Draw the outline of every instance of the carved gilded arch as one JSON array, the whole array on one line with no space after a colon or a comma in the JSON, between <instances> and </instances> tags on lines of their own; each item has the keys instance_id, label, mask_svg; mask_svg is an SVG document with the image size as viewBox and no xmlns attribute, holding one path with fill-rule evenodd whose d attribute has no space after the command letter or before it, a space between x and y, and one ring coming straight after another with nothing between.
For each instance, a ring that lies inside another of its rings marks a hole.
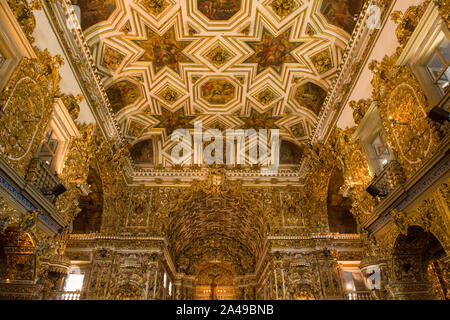
<instances>
[{"instance_id":1,"label":"carved gilded arch","mask_svg":"<svg viewBox=\"0 0 450 320\"><path fill-rule=\"evenodd\" d=\"M183 191L173 192L173 198L167 200L158 210L159 217L167 221L166 235L169 243L169 249L180 273L194 274L201 263L215 261L225 262L233 266L235 272L241 274L247 274L255 272L256 263L262 257L267 241L267 220L269 212L277 209L267 204L259 193L243 188L239 182L228 181L219 169L213 172L207 180L194 182L192 186Z\"/></svg>"}]
</instances>

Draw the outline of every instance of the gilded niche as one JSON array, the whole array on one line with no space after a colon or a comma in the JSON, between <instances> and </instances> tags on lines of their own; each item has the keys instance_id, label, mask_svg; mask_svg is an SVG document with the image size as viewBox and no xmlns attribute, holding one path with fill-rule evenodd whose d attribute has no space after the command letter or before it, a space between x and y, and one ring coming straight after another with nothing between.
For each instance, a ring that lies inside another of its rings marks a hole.
<instances>
[{"instance_id":1,"label":"gilded niche","mask_svg":"<svg viewBox=\"0 0 450 320\"><path fill-rule=\"evenodd\" d=\"M89 168L89 164L94 154L97 147L96 141L94 140L95 128L94 124L84 125L79 127L79 130L81 137L72 139L69 145L64 164L63 172L59 176L68 190L58 197L55 205L58 213L65 221L70 222L74 219L81 209L79 208L80 186L84 184L88 178Z\"/></svg>"},{"instance_id":2,"label":"gilded niche","mask_svg":"<svg viewBox=\"0 0 450 320\"><path fill-rule=\"evenodd\" d=\"M326 97L326 91L319 86L311 82L307 82L307 83L300 85L296 90L294 95L294 99L299 105L308 109L315 113L317 115L319 115L321 108Z\"/></svg>"},{"instance_id":3,"label":"gilded niche","mask_svg":"<svg viewBox=\"0 0 450 320\"><path fill-rule=\"evenodd\" d=\"M341 28L351 34L356 24L355 15L359 14L362 8L363 0L323 0L322 5L320 9L321 13L326 17L327 21L331 24Z\"/></svg>"},{"instance_id":4,"label":"gilded niche","mask_svg":"<svg viewBox=\"0 0 450 320\"><path fill-rule=\"evenodd\" d=\"M1 252L0 252L2 260L0 264L3 268L3 275L1 275L3 279L16 280L34 280L35 270L35 258L34 251L35 247L32 240L28 234L21 234L16 230L8 229L2 237L0 237Z\"/></svg>"},{"instance_id":5,"label":"gilded niche","mask_svg":"<svg viewBox=\"0 0 450 320\"><path fill-rule=\"evenodd\" d=\"M86 182L90 187L90 193L86 196L79 197L79 206L80 210L73 222L72 233L78 233L83 234L99 232L101 223L103 206L103 186L97 169L90 167Z\"/></svg>"},{"instance_id":6,"label":"gilded niche","mask_svg":"<svg viewBox=\"0 0 450 320\"><path fill-rule=\"evenodd\" d=\"M254 52L244 63L257 63L257 74L269 68L271 68L280 74L284 63L298 63L298 61L290 54L304 42L289 41L291 29L289 29L277 36L272 35L265 27L263 30L261 39L254 41L246 41L246 44L252 48Z\"/></svg>"},{"instance_id":7,"label":"gilded niche","mask_svg":"<svg viewBox=\"0 0 450 320\"><path fill-rule=\"evenodd\" d=\"M211 20L217 20L221 21L228 20L236 14L241 8L241 0L197 0L197 6L198 10Z\"/></svg>"}]
</instances>

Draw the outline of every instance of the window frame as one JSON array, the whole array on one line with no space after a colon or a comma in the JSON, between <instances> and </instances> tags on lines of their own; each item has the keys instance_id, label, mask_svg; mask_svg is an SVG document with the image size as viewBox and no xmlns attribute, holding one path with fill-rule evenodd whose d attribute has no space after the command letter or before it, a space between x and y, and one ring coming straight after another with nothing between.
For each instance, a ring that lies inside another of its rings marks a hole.
<instances>
[{"instance_id":1,"label":"window frame","mask_svg":"<svg viewBox=\"0 0 450 320\"><path fill-rule=\"evenodd\" d=\"M86 275L83 273L69 273L66 278L64 284L63 288L63 292L81 292L83 289L85 283ZM81 287L82 288L72 291L73 290L68 290L66 289L67 285L68 282L70 277L75 275L78 276L82 276Z\"/></svg>"},{"instance_id":2,"label":"window frame","mask_svg":"<svg viewBox=\"0 0 450 320\"><path fill-rule=\"evenodd\" d=\"M12 74L19 64L23 57L32 58L37 58L33 48L18 23L6 0L0 0L0 52L5 60L0 66L0 73L3 77L0 77L0 92L6 86Z\"/></svg>"},{"instance_id":3,"label":"window frame","mask_svg":"<svg viewBox=\"0 0 450 320\"><path fill-rule=\"evenodd\" d=\"M58 145L55 153L55 157L52 162L51 167L58 175L63 171L65 158L70 142L72 138L77 138L81 136L73 120L67 110L63 102L60 98L56 98L53 107L53 111L51 115L49 123L46 130L51 129L56 137L58 141ZM37 155L39 159L44 140L39 147Z\"/></svg>"},{"instance_id":4,"label":"window frame","mask_svg":"<svg viewBox=\"0 0 450 320\"><path fill-rule=\"evenodd\" d=\"M432 57L443 41L446 37L450 42L450 33L445 22L441 16L437 6L432 0L407 43L396 63L397 66L409 65L412 72L416 77L430 103L434 105L438 105L445 95L437 85L433 81L427 66Z\"/></svg>"},{"instance_id":5,"label":"window frame","mask_svg":"<svg viewBox=\"0 0 450 320\"><path fill-rule=\"evenodd\" d=\"M371 172L375 175L380 174L383 170L385 165L379 163L380 158L377 158L373 150L372 144L378 135L382 139L386 135L386 131L383 126L382 121L378 109L378 102L373 102L366 113L364 117L360 123L352 139L357 140L359 139L368 160ZM395 155L391 147L386 139L384 139L388 149L389 153L389 157L385 159L389 161L386 165L391 161L395 160Z\"/></svg>"},{"instance_id":6,"label":"window frame","mask_svg":"<svg viewBox=\"0 0 450 320\"><path fill-rule=\"evenodd\" d=\"M362 281L362 283L367 291L369 290L366 285L363 272L360 268L360 261L338 261L338 263L340 267L340 274L341 282L344 294L354 293L359 292L356 287L354 280L355 279L353 275L354 273L358 273L361 277ZM347 287L348 283L346 279L345 274L347 272L352 274L352 282L353 284L351 288Z\"/></svg>"}]
</instances>

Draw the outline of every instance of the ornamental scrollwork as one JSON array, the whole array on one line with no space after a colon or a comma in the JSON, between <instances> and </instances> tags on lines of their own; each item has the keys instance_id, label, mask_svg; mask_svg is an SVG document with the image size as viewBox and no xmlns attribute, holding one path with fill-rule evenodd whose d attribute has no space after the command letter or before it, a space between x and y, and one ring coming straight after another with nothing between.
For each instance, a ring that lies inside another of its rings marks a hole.
<instances>
[{"instance_id":1,"label":"ornamental scrollwork","mask_svg":"<svg viewBox=\"0 0 450 320\"><path fill-rule=\"evenodd\" d=\"M349 104L350 106L353 110L353 118L356 124L359 125L362 119L363 119L371 104L372 103L370 99L362 99L358 101L350 101Z\"/></svg>"},{"instance_id":2,"label":"ornamental scrollwork","mask_svg":"<svg viewBox=\"0 0 450 320\"><path fill-rule=\"evenodd\" d=\"M34 30L36 26L36 21L32 10L41 10L42 8L40 1L36 0L32 0L30 5L30 1L24 0L7 0L8 4L15 15L23 31L30 43L34 43L34 38L32 35Z\"/></svg>"},{"instance_id":3,"label":"ornamental scrollwork","mask_svg":"<svg viewBox=\"0 0 450 320\"><path fill-rule=\"evenodd\" d=\"M427 117L427 113L431 108L418 82L408 66L396 66L396 62L401 50L397 50L395 54L389 57L386 56L381 62L373 62L368 66L374 75L372 82L374 89L372 95L372 99L378 102L379 110L383 126L387 133L387 139L394 152L396 159L400 164L404 170L407 177L410 177L420 166L423 161L431 156L432 152L439 142L439 137L435 129L435 125Z\"/></svg>"},{"instance_id":4,"label":"ornamental scrollwork","mask_svg":"<svg viewBox=\"0 0 450 320\"><path fill-rule=\"evenodd\" d=\"M394 224L398 229L401 234L406 235L408 230L407 219L406 214L403 212L399 210L393 209L391 212L391 214Z\"/></svg>"},{"instance_id":5,"label":"ornamental scrollwork","mask_svg":"<svg viewBox=\"0 0 450 320\"><path fill-rule=\"evenodd\" d=\"M53 98L59 95L59 86L60 76L58 70L63 63L62 57L58 56L52 57L46 49L44 52L37 51L38 59L23 58L12 75L6 87L0 94L0 121L3 125L0 129L1 134L0 141L0 151L4 158L23 178L29 163L40 143L52 111Z\"/></svg>"},{"instance_id":6,"label":"ornamental scrollwork","mask_svg":"<svg viewBox=\"0 0 450 320\"><path fill-rule=\"evenodd\" d=\"M447 24L447 28L450 29L450 0L440 0L438 3L440 14L446 23Z\"/></svg>"},{"instance_id":7,"label":"ornamental scrollwork","mask_svg":"<svg viewBox=\"0 0 450 320\"><path fill-rule=\"evenodd\" d=\"M394 22L398 24L396 31L396 35L399 42L402 47L404 47L418 24L426 8L430 2L430 0L425 0L421 5L409 7L404 14L400 11L396 11L391 14L391 17Z\"/></svg>"}]
</instances>

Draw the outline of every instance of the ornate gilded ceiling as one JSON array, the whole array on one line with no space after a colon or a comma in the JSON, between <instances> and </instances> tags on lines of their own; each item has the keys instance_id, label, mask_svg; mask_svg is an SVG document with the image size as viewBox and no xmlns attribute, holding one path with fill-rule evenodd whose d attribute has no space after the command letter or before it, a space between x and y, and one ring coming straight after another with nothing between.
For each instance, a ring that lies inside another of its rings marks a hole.
<instances>
[{"instance_id":1,"label":"ornate gilded ceiling","mask_svg":"<svg viewBox=\"0 0 450 320\"><path fill-rule=\"evenodd\" d=\"M255 272L256 263L261 256L264 248L266 232L263 218L252 211L242 201L233 196L222 195L224 196L207 195L200 191L193 201L181 207L172 217L168 227L168 240L171 245L171 251L175 262L180 271L187 274L195 274L200 265L211 262L228 265L239 274L250 274Z\"/></svg>"},{"instance_id":2,"label":"ornate gilded ceiling","mask_svg":"<svg viewBox=\"0 0 450 320\"><path fill-rule=\"evenodd\" d=\"M327 92L334 78L345 47L355 24L355 16L361 8L363 0L181 0L72 0L81 10L81 24L111 104L113 112L120 124L123 136L133 145L149 138L152 145L147 145L156 160L149 164L171 165L170 152L174 143L170 141L170 135L176 128L192 128L194 120L203 120L203 128L255 128L279 128L281 138L300 145L309 139Z\"/></svg>"}]
</instances>

